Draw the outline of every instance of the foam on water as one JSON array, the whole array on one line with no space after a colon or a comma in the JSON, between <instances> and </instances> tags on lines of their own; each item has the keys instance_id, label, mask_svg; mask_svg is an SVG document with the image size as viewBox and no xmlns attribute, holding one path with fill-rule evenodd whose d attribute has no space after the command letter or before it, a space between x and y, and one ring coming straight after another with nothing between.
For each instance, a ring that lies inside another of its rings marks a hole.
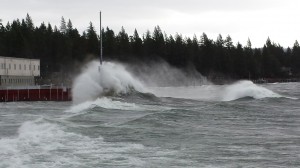
<instances>
[{"instance_id":1,"label":"foam on water","mask_svg":"<svg viewBox=\"0 0 300 168\"><path fill-rule=\"evenodd\" d=\"M87 65L87 68L78 76L74 82L73 91L73 100L75 105L69 111L77 112L97 106L112 109L118 109L133 110L138 107L134 104L116 101L105 98L105 96L115 96L121 94L126 94L134 90L140 92L151 92L160 97L168 97L215 101L230 101L248 97L255 99L285 97L261 86L259 86L250 81L239 81L233 84L227 85L211 85L213 84L194 86L151 87L145 88L141 82L142 80L147 87L147 81L145 84L145 79L141 80L141 81L133 76L125 67L120 64L109 62L104 62L99 72L99 62L93 61ZM140 78L144 74L139 74ZM291 97L286 97L284 98L289 98L296 99ZM157 81L159 79L155 79L153 82ZM160 78L163 78L160 74Z\"/></svg>"},{"instance_id":2,"label":"foam on water","mask_svg":"<svg viewBox=\"0 0 300 168\"><path fill-rule=\"evenodd\" d=\"M143 109L139 106L138 106L134 103L130 103L113 100L109 98L105 97L101 97L103 98L97 98L96 100L92 101L87 101L73 106L66 112L73 112L75 113L96 107L100 107L108 109L112 109L129 110L138 110Z\"/></svg>"},{"instance_id":3,"label":"foam on water","mask_svg":"<svg viewBox=\"0 0 300 168\"><path fill-rule=\"evenodd\" d=\"M64 129L57 125L49 123L44 123L41 121L29 121L22 124L18 131L18 136L16 137L0 139L0 152L1 158L0 167L18 168L23 167L82 167L89 165L97 167L101 163L109 162L113 163L117 166L126 165L139 166L143 166L144 162L139 158L129 153L139 153L139 151L144 149L144 146L140 144L122 143L109 143L104 141L102 137L92 138L78 134L64 131Z\"/></svg>"},{"instance_id":4,"label":"foam on water","mask_svg":"<svg viewBox=\"0 0 300 168\"><path fill-rule=\"evenodd\" d=\"M0 157L1 155L0 167L11 168L43 168L54 167L58 168L69 167L145 167L159 162L176 157L176 151L170 150L165 150L158 147L146 147L141 144L125 142L106 142L101 136L95 137L90 137L76 132L72 132L66 127L58 125L59 124L50 123L43 119L37 119L39 120L25 122L19 127L17 136L13 137L0 138ZM178 161L182 161L179 158Z\"/></svg>"},{"instance_id":5,"label":"foam on water","mask_svg":"<svg viewBox=\"0 0 300 168\"><path fill-rule=\"evenodd\" d=\"M117 94L128 93L133 89L142 92L143 90L143 86L140 81L136 79L120 64L109 62L104 62L99 71L99 62L93 61L87 65L87 68L75 79L72 92L73 96L73 100L76 104L91 100L95 100L96 98L104 96L108 94Z\"/></svg>"},{"instance_id":6,"label":"foam on water","mask_svg":"<svg viewBox=\"0 0 300 168\"><path fill-rule=\"evenodd\" d=\"M230 101L239 99L247 97L250 97L255 99L270 98L275 98L284 97L268 89L261 86L259 86L250 81L239 81L231 85L226 86L222 94L222 101Z\"/></svg>"},{"instance_id":7,"label":"foam on water","mask_svg":"<svg viewBox=\"0 0 300 168\"><path fill-rule=\"evenodd\" d=\"M200 100L213 101L230 101L239 99L249 97L256 99L269 98L276 98L283 97L293 99L297 99L291 97L283 96L268 89L257 85L250 81L239 81L235 83L227 85L204 85L200 86L178 87L155 87L149 88L156 96L163 97L169 97Z\"/></svg>"},{"instance_id":8,"label":"foam on water","mask_svg":"<svg viewBox=\"0 0 300 168\"><path fill-rule=\"evenodd\" d=\"M216 100L218 97L217 93L219 93L218 88L218 86L210 85L204 85L200 86L194 86L170 87L152 87L147 89L149 90L157 96L160 97L164 97L181 98L185 99L204 100Z\"/></svg>"}]
</instances>

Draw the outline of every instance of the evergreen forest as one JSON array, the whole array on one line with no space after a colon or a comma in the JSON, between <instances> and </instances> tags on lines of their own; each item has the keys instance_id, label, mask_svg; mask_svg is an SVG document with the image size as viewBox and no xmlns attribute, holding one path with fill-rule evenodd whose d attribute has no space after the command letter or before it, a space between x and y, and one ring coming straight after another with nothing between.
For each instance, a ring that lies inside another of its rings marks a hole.
<instances>
[{"instance_id":1,"label":"evergreen forest","mask_svg":"<svg viewBox=\"0 0 300 168\"><path fill-rule=\"evenodd\" d=\"M245 47L238 43L234 45L230 36L224 37L220 34L216 40L212 40L204 33L200 36L188 37L184 37L180 34L168 35L161 30L157 25L152 32L148 30L149 31L139 34L136 29L132 35L128 35L123 27L118 33L109 28L102 29L103 49L104 60L109 60L133 63L155 61L164 61L175 67L182 69L194 68L203 75L210 77L225 77L233 79L289 78L299 78L300 74L300 48L299 44L296 40L292 48L284 48L279 44L272 42L269 37L261 48L253 48L249 38ZM73 72L78 72L84 62L99 57L99 45L100 39L96 32L94 25L90 22L86 31L80 34L77 29L73 27L71 20L66 20L62 16L59 28L50 24L41 23L39 26L35 26L30 16L27 14L26 18L21 20L17 19L11 22L4 24L0 19L0 56L28 58L37 59L41 59L41 74L44 78L48 78L55 73L62 73L67 74Z\"/></svg>"}]
</instances>

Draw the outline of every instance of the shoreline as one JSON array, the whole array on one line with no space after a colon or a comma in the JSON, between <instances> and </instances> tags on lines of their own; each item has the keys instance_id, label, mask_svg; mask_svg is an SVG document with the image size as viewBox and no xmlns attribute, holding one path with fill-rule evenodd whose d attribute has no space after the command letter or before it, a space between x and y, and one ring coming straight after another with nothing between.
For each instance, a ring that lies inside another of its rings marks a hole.
<instances>
[{"instance_id":1,"label":"shoreline","mask_svg":"<svg viewBox=\"0 0 300 168\"><path fill-rule=\"evenodd\" d=\"M277 83L285 83L296 82L300 82L300 78L269 78L253 79L230 79L219 78L215 79L207 79L214 84L219 85L230 84L234 83L238 81L246 80L251 81L256 84L260 84Z\"/></svg>"},{"instance_id":2,"label":"shoreline","mask_svg":"<svg viewBox=\"0 0 300 168\"><path fill-rule=\"evenodd\" d=\"M265 79L251 80L253 83L259 84L270 83L285 83L296 82L300 82L300 79L298 78L290 78L286 79L278 78L263 78Z\"/></svg>"}]
</instances>

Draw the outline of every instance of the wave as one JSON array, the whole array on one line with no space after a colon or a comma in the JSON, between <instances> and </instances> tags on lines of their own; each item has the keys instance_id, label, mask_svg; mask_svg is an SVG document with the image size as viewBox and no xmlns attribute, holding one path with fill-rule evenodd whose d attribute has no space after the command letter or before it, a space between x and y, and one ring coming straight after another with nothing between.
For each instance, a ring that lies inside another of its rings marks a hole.
<instances>
[{"instance_id":1,"label":"wave","mask_svg":"<svg viewBox=\"0 0 300 168\"><path fill-rule=\"evenodd\" d=\"M42 119L34 121L28 121L23 123L19 128L17 137L5 138L0 139L0 152L1 158L0 167L8 167L10 168L19 167L84 167L87 165L98 165L102 163L106 163L110 160L112 164L119 159L123 157L123 163L136 167L144 167L144 161L137 157L132 156L132 154L137 153L145 148L142 144L126 143L115 143L105 142L101 136L93 138L73 132L65 131L64 128L56 124L47 123ZM96 158L98 159L91 159Z\"/></svg>"},{"instance_id":2,"label":"wave","mask_svg":"<svg viewBox=\"0 0 300 168\"><path fill-rule=\"evenodd\" d=\"M143 93L144 88L141 82L135 78L120 64L109 62L104 62L100 68L99 62L93 61L87 65L87 68L74 80L72 95L73 93L73 102L76 104L88 101L94 100L99 97L107 96L111 96L121 94L125 94L131 92L135 90Z\"/></svg>"},{"instance_id":3,"label":"wave","mask_svg":"<svg viewBox=\"0 0 300 168\"><path fill-rule=\"evenodd\" d=\"M103 98L97 98L96 100L92 101L87 101L73 106L65 112L69 112L76 113L97 107L99 107L107 109L111 109L130 110L139 110L143 108L139 106L134 103L120 102L122 101L113 100L109 98L105 97L101 97Z\"/></svg>"},{"instance_id":4,"label":"wave","mask_svg":"<svg viewBox=\"0 0 300 168\"><path fill-rule=\"evenodd\" d=\"M14 168L47 167L146 167L150 164L157 163L163 158L173 157L177 156L176 151L166 150L162 148L157 148L145 146L141 143L123 142L106 142L103 137L96 134L89 136L81 134L79 130L73 130L69 127L47 122L47 121L42 118L34 121L26 121L18 128L18 136L1 138L0 141L0 154L1 158L0 167Z\"/></svg>"},{"instance_id":5,"label":"wave","mask_svg":"<svg viewBox=\"0 0 300 168\"><path fill-rule=\"evenodd\" d=\"M229 101L241 99L246 98L260 99L267 98L276 98L285 97L268 89L261 86L259 86L255 84L251 81L245 81L247 80L244 81L239 81L233 84L229 85L225 87L223 92L221 96L223 98L220 100L225 101Z\"/></svg>"},{"instance_id":6,"label":"wave","mask_svg":"<svg viewBox=\"0 0 300 168\"><path fill-rule=\"evenodd\" d=\"M143 73L139 75L142 80L136 78L121 64L109 62L104 62L99 71L99 62L93 61L87 65L87 68L75 79L73 87L73 102L79 106L72 107L71 111L80 111L83 109L93 108L94 105L105 108L118 108L126 109L136 108L132 103L129 108L127 104L120 105L120 102L112 101L109 99L101 99L105 97L117 97L127 99L131 99L139 101L143 100L152 101L159 101L159 97L168 97L199 100L210 101L230 101L245 98L261 99L266 98L278 98L282 97L292 99L297 99L292 97L283 96L264 87L257 85L250 81L244 80L228 85L213 85L211 84L195 86L165 87L144 87L149 86L145 80L141 77ZM149 76L144 75L144 79Z\"/></svg>"},{"instance_id":7,"label":"wave","mask_svg":"<svg viewBox=\"0 0 300 168\"><path fill-rule=\"evenodd\" d=\"M281 95L261 86L259 86L250 81L239 81L233 84L225 85L204 85L200 86L180 87L155 87L149 88L156 96L161 97L168 97L177 98L190 99L206 101L231 101L241 99L247 99L251 98L252 99L275 98L279 98L298 99L296 98Z\"/></svg>"}]
</instances>

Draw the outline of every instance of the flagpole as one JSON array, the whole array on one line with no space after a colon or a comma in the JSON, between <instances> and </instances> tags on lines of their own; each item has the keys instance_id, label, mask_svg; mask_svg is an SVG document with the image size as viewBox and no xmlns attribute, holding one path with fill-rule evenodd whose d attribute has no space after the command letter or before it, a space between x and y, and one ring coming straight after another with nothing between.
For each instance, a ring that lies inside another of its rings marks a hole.
<instances>
[{"instance_id":1,"label":"flagpole","mask_svg":"<svg viewBox=\"0 0 300 168\"><path fill-rule=\"evenodd\" d=\"M100 65L102 65L102 57L103 53L102 48L102 31L101 18L101 10L100 13Z\"/></svg>"}]
</instances>

